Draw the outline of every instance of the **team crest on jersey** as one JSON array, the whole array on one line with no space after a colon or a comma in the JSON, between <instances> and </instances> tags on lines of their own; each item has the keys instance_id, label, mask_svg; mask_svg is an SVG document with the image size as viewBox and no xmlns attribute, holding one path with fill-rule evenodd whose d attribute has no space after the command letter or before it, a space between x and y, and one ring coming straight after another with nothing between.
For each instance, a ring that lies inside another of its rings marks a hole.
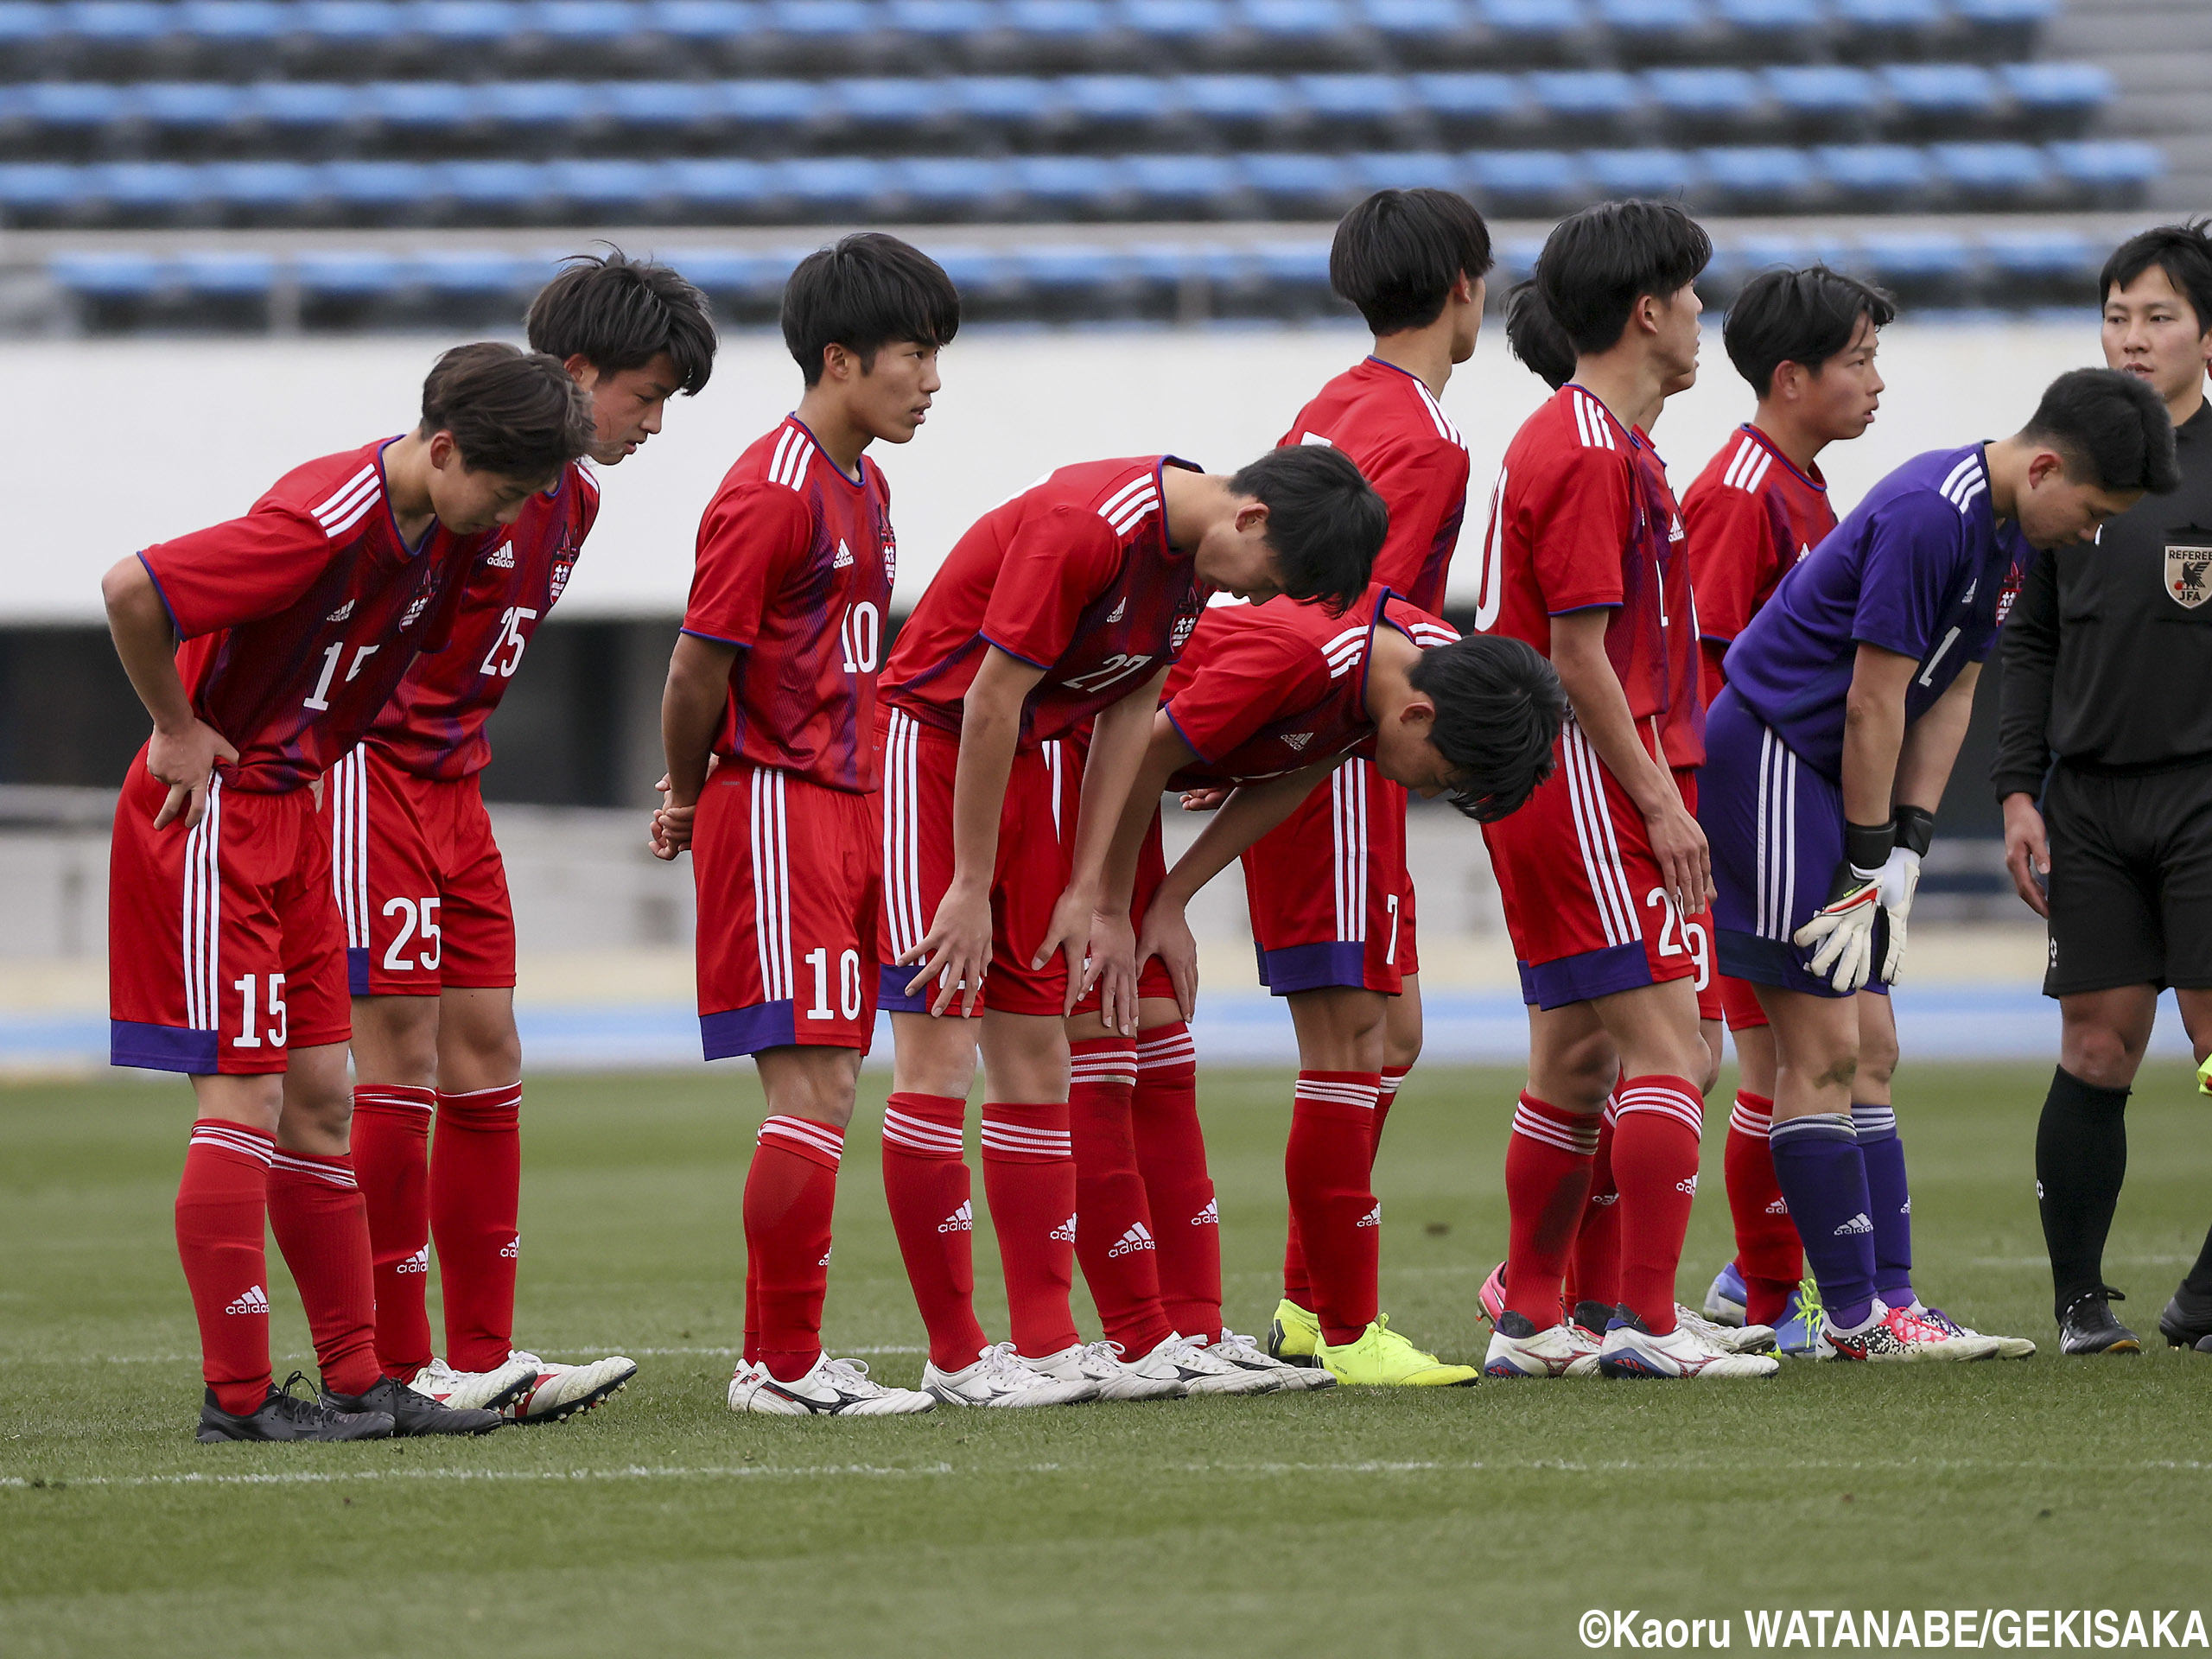
<instances>
[{"instance_id":1,"label":"team crest on jersey","mask_svg":"<svg viewBox=\"0 0 2212 1659\"><path fill-rule=\"evenodd\" d=\"M2000 591L1994 614L1995 626L2001 628L2008 618L2024 584L2024 572L2023 566L2016 560L2007 569Z\"/></svg>"},{"instance_id":2,"label":"team crest on jersey","mask_svg":"<svg viewBox=\"0 0 2212 1659\"><path fill-rule=\"evenodd\" d=\"M2202 606L2212 594L2212 582L2208 582L2208 571L2212 571L2212 544L2169 544L2165 547L2164 579L2166 591L2182 607L2193 610Z\"/></svg>"},{"instance_id":3,"label":"team crest on jersey","mask_svg":"<svg viewBox=\"0 0 2212 1659\"><path fill-rule=\"evenodd\" d=\"M1200 614L1205 607L1206 595L1204 590L1196 590L1188 595L1174 618L1171 626L1169 653L1171 657L1179 655L1192 636Z\"/></svg>"},{"instance_id":4,"label":"team crest on jersey","mask_svg":"<svg viewBox=\"0 0 2212 1659\"><path fill-rule=\"evenodd\" d=\"M575 563L573 556L564 556L556 561L550 567L549 584L550 600L557 601L563 594Z\"/></svg>"},{"instance_id":5,"label":"team crest on jersey","mask_svg":"<svg viewBox=\"0 0 2212 1659\"><path fill-rule=\"evenodd\" d=\"M402 617L397 626L402 630L409 628L416 622L430 602L433 594L428 591L413 600Z\"/></svg>"}]
</instances>

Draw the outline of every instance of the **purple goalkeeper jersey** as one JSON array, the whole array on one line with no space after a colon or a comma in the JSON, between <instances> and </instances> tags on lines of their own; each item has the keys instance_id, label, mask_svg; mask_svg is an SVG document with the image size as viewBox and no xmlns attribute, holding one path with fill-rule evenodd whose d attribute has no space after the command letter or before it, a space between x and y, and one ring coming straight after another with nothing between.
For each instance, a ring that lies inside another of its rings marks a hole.
<instances>
[{"instance_id":1,"label":"purple goalkeeper jersey","mask_svg":"<svg viewBox=\"0 0 2212 1659\"><path fill-rule=\"evenodd\" d=\"M1995 521L1984 451L1980 444L1917 455L1889 474L1807 556L1793 567L1726 653L1724 673L1739 697L1804 763L1840 782L1846 706L1858 645L1867 644L1910 658L1920 664L1906 689L1905 715L1908 725L1936 702L1969 663L1981 662L1991 650L2035 552L2015 525Z\"/></svg>"}]
</instances>

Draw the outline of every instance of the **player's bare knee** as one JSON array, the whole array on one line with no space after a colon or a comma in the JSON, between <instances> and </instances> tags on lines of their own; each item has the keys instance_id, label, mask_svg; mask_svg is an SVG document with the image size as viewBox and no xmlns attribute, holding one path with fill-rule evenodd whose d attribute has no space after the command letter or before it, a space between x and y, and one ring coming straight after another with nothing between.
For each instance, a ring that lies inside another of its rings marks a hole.
<instances>
[{"instance_id":1,"label":"player's bare knee","mask_svg":"<svg viewBox=\"0 0 2212 1659\"><path fill-rule=\"evenodd\" d=\"M2064 1070L2084 1083L2097 1088L2126 1088L2132 1084L2142 1057L2142 1046L2131 1045L2126 1034L2109 1024L2083 1020L2069 1020L2064 1027L2060 1063ZM2195 1042L2201 1060L2207 1051L2205 1043Z\"/></svg>"},{"instance_id":2,"label":"player's bare knee","mask_svg":"<svg viewBox=\"0 0 2212 1659\"><path fill-rule=\"evenodd\" d=\"M353 1001L353 1051L360 1080L365 1084L437 1089L440 1085L440 999L435 996L383 995L355 997Z\"/></svg>"},{"instance_id":3,"label":"player's bare knee","mask_svg":"<svg viewBox=\"0 0 2212 1659\"><path fill-rule=\"evenodd\" d=\"M754 1058L770 1112L828 1123L842 1128L849 1122L855 1108L860 1057L858 1051L836 1047L791 1045L760 1051Z\"/></svg>"}]
</instances>

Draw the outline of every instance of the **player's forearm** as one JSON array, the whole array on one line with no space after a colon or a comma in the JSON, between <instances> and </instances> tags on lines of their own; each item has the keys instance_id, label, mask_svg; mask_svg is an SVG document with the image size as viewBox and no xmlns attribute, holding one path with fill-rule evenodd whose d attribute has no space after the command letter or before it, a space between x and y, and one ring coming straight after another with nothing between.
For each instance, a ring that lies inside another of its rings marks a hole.
<instances>
[{"instance_id":1,"label":"player's forearm","mask_svg":"<svg viewBox=\"0 0 2212 1659\"><path fill-rule=\"evenodd\" d=\"M135 556L117 564L103 579L102 590L111 634L123 668L159 732L178 732L189 726L194 717L189 698L175 665L176 642L166 607L143 563Z\"/></svg>"},{"instance_id":2,"label":"player's forearm","mask_svg":"<svg viewBox=\"0 0 2212 1659\"><path fill-rule=\"evenodd\" d=\"M1153 732L1116 826L1106 863L1101 906L1115 914L1127 912L1132 904L1135 869L1146 836L1159 810L1160 798L1173 772L1196 758L1163 711L1154 711Z\"/></svg>"},{"instance_id":3,"label":"player's forearm","mask_svg":"<svg viewBox=\"0 0 2212 1659\"><path fill-rule=\"evenodd\" d=\"M1905 731L1901 746L1893 793L1894 805L1919 807L1933 815L1938 809L1971 718L1973 695L1980 664L1970 665L1936 704Z\"/></svg>"},{"instance_id":4,"label":"player's forearm","mask_svg":"<svg viewBox=\"0 0 2212 1659\"><path fill-rule=\"evenodd\" d=\"M1166 676L1165 668L1138 690L1105 709L1096 718L1081 789L1070 883L1071 890L1099 893L1104 887L1108 858L1127 806L1131 804L1136 779L1150 751L1154 721Z\"/></svg>"},{"instance_id":5,"label":"player's forearm","mask_svg":"<svg viewBox=\"0 0 2212 1659\"><path fill-rule=\"evenodd\" d=\"M1159 893L1167 902L1181 906L1251 845L1285 821L1334 768L1334 764L1310 766L1283 777L1237 787L1165 878Z\"/></svg>"},{"instance_id":6,"label":"player's forearm","mask_svg":"<svg viewBox=\"0 0 2212 1659\"><path fill-rule=\"evenodd\" d=\"M671 804L682 805L695 804L705 785L714 740L726 709L730 670L736 655L734 649L718 646L688 634L680 637L671 660L661 709L661 730Z\"/></svg>"},{"instance_id":7,"label":"player's forearm","mask_svg":"<svg viewBox=\"0 0 2212 1659\"><path fill-rule=\"evenodd\" d=\"M1624 691L1604 647L1605 624L1611 612L1594 609L1553 618L1552 658L1577 724L1605 766L1648 818L1681 800L1669 772L1648 753L1638 734Z\"/></svg>"},{"instance_id":8,"label":"player's forearm","mask_svg":"<svg viewBox=\"0 0 2212 1659\"><path fill-rule=\"evenodd\" d=\"M1847 699L1841 763L1841 790L1847 821L1861 825L1877 825L1890 821L1898 782L1898 766L1905 731L1904 690L1914 665L1911 659L1872 646L1860 645Z\"/></svg>"}]
</instances>

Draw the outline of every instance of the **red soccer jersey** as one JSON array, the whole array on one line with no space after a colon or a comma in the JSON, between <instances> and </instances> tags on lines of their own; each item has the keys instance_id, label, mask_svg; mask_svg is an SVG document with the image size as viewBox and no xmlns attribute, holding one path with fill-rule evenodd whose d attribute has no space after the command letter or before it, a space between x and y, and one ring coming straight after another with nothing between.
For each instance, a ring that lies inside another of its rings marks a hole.
<instances>
[{"instance_id":1,"label":"red soccer jersey","mask_svg":"<svg viewBox=\"0 0 2212 1659\"><path fill-rule=\"evenodd\" d=\"M1459 539L1465 509L1471 462L1462 437L1420 378L1371 356L1328 383L1300 414L1281 443L1325 443L1344 451L1384 500L1389 513L1389 532L1370 574L1425 611L1437 612L1443 605L1450 562Z\"/></svg>"},{"instance_id":2,"label":"red soccer jersey","mask_svg":"<svg viewBox=\"0 0 2212 1659\"><path fill-rule=\"evenodd\" d=\"M197 715L238 748L239 760L219 768L229 787L255 793L280 793L314 782L361 739L420 651L442 651L450 633L468 562L482 546L481 537L454 537L435 521L416 548L404 543L386 499L381 454L389 439L307 463L282 477L245 517L145 549L141 554L182 641L176 662Z\"/></svg>"},{"instance_id":3,"label":"red soccer jersey","mask_svg":"<svg viewBox=\"0 0 2212 1659\"><path fill-rule=\"evenodd\" d=\"M1682 498L1700 639L1706 644L1704 690L1708 703L1722 687L1719 658L1774 592L1783 575L1837 526L1825 483L1816 467L1810 474L1800 472L1755 426L1746 423L1725 444Z\"/></svg>"},{"instance_id":4,"label":"red soccer jersey","mask_svg":"<svg viewBox=\"0 0 2212 1659\"><path fill-rule=\"evenodd\" d=\"M1211 591L1198 582L1192 555L1168 543L1160 474L1166 466L1198 470L1176 457L1160 455L1083 463L1059 469L986 514L959 539L900 632L886 671L885 698L925 723L957 732L963 697L989 645L1046 671L1025 704L1020 745L1025 749L1070 734L1180 654Z\"/></svg>"},{"instance_id":5,"label":"red soccer jersey","mask_svg":"<svg viewBox=\"0 0 2212 1659\"><path fill-rule=\"evenodd\" d=\"M1367 743L1375 732L1364 699L1376 628L1393 627L1424 648L1460 637L1440 619L1414 606L1378 581L1341 615L1331 618L1324 607L1276 600L1258 607L1224 607L1208 609L1166 683L1165 713L1200 760L1170 780L1175 789L1260 780L1340 756Z\"/></svg>"},{"instance_id":6,"label":"red soccer jersey","mask_svg":"<svg viewBox=\"0 0 2212 1659\"><path fill-rule=\"evenodd\" d=\"M742 650L732 667L727 714L715 744L715 753L760 766L785 770L830 788L867 793L880 786L872 741L882 629L896 569L885 476L863 455L859 479L844 476L797 416L790 416L741 454L704 512L698 531L696 569L682 631Z\"/></svg>"},{"instance_id":7,"label":"red soccer jersey","mask_svg":"<svg viewBox=\"0 0 2212 1659\"><path fill-rule=\"evenodd\" d=\"M1671 767L1701 765L1703 749L1695 626L1683 524L1657 455L1646 441L1622 426L1598 398L1571 383L1527 419L1509 447L1495 490L1478 594L1477 631L1519 638L1549 656L1551 616L1599 606L1615 609L1606 633L1607 653L1636 720L1653 722Z\"/></svg>"},{"instance_id":8,"label":"red soccer jersey","mask_svg":"<svg viewBox=\"0 0 2212 1659\"><path fill-rule=\"evenodd\" d=\"M492 757L484 727L514 674L535 629L562 595L599 507L599 483L581 462L571 462L554 490L532 497L512 527L483 537L483 550L469 569L448 649L418 659L371 728L370 741L402 769L429 779L452 780L480 772Z\"/></svg>"}]
</instances>

